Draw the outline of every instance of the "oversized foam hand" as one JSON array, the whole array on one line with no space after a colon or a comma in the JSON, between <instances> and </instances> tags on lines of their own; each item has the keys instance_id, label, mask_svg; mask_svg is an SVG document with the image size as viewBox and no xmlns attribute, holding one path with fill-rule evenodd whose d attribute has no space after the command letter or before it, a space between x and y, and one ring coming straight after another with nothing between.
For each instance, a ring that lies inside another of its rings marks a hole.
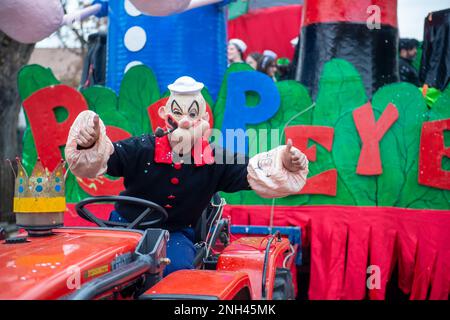
<instances>
[{"instance_id":1,"label":"oversized foam hand","mask_svg":"<svg viewBox=\"0 0 450 320\"><path fill-rule=\"evenodd\" d=\"M181 12L185 10L189 5L191 1L189 0L163 0L165 1L157 0L129 0L137 9L145 14L155 16L166 16L172 14Z\"/></svg>"},{"instance_id":2,"label":"oversized foam hand","mask_svg":"<svg viewBox=\"0 0 450 320\"><path fill-rule=\"evenodd\" d=\"M78 146L85 148L89 148L93 146L99 138L100 134L99 116L95 114L92 118L90 118L84 123L79 132L76 138L76 142Z\"/></svg>"},{"instance_id":3,"label":"oversized foam hand","mask_svg":"<svg viewBox=\"0 0 450 320\"><path fill-rule=\"evenodd\" d=\"M0 0L0 30L15 40L24 43L32 43L37 42L49 36L61 26L63 20L64 12L60 0Z\"/></svg>"},{"instance_id":4,"label":"oversized foam hand","mask_svg":"<svg viewBox=\"0 0 450 320\"><path fill-rule=\"evenodd\" d=\"M308 161L305 155L297 149L293 149L292 146L292 141L293 140L289 139L286 146L285 150L283 152L282 157L282 161L283 165L288 171L295 172L306 169L308 162Z\"/></svg>"}]
</instances>

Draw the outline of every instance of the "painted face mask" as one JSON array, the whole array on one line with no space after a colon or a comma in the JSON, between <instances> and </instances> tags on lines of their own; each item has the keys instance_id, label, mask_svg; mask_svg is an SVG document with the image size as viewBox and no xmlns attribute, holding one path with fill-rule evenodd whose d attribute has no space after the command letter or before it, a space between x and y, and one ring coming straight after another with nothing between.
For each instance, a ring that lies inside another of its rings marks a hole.
<instances>
[{"instance_id":1,"label":"painted face mask","mask_svg":"<svg viewBox=\"0 0 450 320\"><path fill-rule=\"evenodd\" d=\"M168 135L172 150L176 154L181 155L189 153L196 142L204 136L209 128L209 116L206 110L206 103L200 91L204 86L202 83L196 82L193 78L185 76L177 79L174 83L168 86L171 94L165 106L159 109L159 115L164 119L168 129L177 128Z\"/></svg>"}]
</instances>

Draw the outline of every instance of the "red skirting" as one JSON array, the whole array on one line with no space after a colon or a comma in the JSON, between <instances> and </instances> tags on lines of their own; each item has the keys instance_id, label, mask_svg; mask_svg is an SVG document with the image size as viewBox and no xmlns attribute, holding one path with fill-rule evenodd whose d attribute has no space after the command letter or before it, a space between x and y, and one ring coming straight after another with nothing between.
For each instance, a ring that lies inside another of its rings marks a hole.
<instances>
[{"instance_id":1,"label":"red skirting","mask_svg":"<svg viewBox=\"0 0 450 320\"><path fill-rule=\"evenodd\" d=\"M274 215L274 225L301 226L303 233L303 245L310 245L311 253L311 274L309 293L309 299L364 299L368 290L369 299L385 299L386 283L390 279L393 268L398 264L400 289L412 299L447 299L450 291L450 211L426 210L417 210L396 208L333 206L301 206L297 207L277 206ZM234 205L226 207L224 214L230 216L232 224L269 225L270 206L243 206ZM366 280L369 275L366 270L370 264L380 267L381 285L379 289L367 289Z\"/></svg>"}]
</instances>

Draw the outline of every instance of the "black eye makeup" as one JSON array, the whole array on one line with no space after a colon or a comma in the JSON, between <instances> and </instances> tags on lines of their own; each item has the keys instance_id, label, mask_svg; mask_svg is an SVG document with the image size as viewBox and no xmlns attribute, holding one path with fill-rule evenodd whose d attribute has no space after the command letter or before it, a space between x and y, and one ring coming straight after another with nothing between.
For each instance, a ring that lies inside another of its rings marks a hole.
<instances>
[{"instance_id":1,"label":"black eye makeup","mask_svg":"<svg viewBox=\"0 0 450 320\"><path fill-rule=\"evenodd\" d=\"M199 113L199 105L197 101L195 100L194 100L188 110L189 116L193 118L195 118Z\"/></svg>"},{"instance_id":2,"label":"black eye makeup","mask_svg":"<svg viewBox=\"0 0 450 320\"><path fill-rule=\"evenodd\" d=\"M171 104L171 112L176 115L182 115L182 110L181 108L176 101L177 100L173 100Z\"/></svg>"}]
</instances>

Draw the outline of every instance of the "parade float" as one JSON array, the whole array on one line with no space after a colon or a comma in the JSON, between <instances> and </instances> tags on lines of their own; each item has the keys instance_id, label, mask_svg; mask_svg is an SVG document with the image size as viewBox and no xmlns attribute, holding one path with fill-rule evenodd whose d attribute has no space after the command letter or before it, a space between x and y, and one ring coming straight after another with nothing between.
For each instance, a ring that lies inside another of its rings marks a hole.
<instances>
[{"instance_id":1,"label":"parade float","mask_svg":"<svg viewBox=\"0 0 450 320\"><path fill-rule=\"evenodd\" d=\"M446 87L430 109L426 104L426 87L418 88L410 84L398 82L397 58L398 38L396 1L359 1L357 6L345 2L305 0L303 4L295 80L277 82L243 64L233 64L226 69L226 20L224 3L218 3L172 15L168 11L152 13L153 8L144 6L145 1L97 2L97 14L109 17L106 86L92 86L76 89L60 83L49 69L36 65L25 66L19 73L18 86L28 124L24 137L23 168L30 174L38 160L51 172L60 164L70 126L81 111L92 110L104 120L109 138L114 141L155 131L162 123L156 112L168 99L167 85L180 76L188 74L206 83L202 93L208 105L211 126L224 133L224 144L235 137L225 135L227 129L251 132L277 132L269 135L248 135L245 144L232 146L238 151L252 155L292 139L294 145L306 154L310 163L307 184L298 194L274 200L262 198L252 191L221 195L228 204L222 209L236 234L244 234L261 226L270 232L278 227L291 227L301 230L290 242L300 248L296 262L307 266L310 271L308 298L313 299L385 299L387 288L395 272L398 287L412 299L448 299L449 284L450 168L449 158L450 88ZM93 179L77 178L68 171L65 186L66 211L63 219L66 226L90 226L76 214L76 204L89 197L118 195L123 189L123 180L105 176ZM112 205L101 205L96 208L96 215L106 220ZM302 251L309 259L302 261ZM198 18L206 23L197 25Z\"/></svg>"}]
</instances>

